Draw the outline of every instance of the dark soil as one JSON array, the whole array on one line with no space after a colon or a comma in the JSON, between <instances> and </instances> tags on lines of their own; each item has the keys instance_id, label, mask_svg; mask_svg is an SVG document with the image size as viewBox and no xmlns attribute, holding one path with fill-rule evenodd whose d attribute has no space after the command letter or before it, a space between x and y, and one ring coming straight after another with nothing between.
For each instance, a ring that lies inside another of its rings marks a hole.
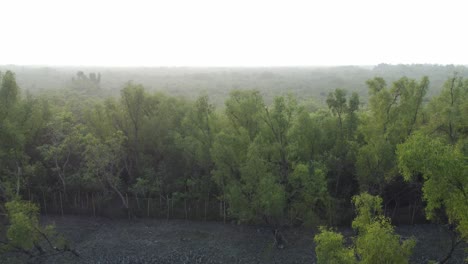
<instances>
[{"instance_id":1,"label":"dark soil","mask_svg":"<svg viewBox=\"0 0 468 264\"><path fill-rule=\"evenodd\" d=\"M48 258L44 263L184 263L315 263L313 236L314 231L306 229L290 229L282 231L287 243L284 249L278 249L274 244L272 232L267 228L263 227L218 223L220 222L199 222L176 220L169 221L149 219L127 220L113 220L102 218L67 216L65 217L43 217L42 222L47 223L55 223L57 230L63 233L70 242L71 246L81 254L79 258L69 254L64 254ZM412 263L426 263L430 260L440 259L448 252L451 242L449 233L441 226L434 225L399 226L395 230L404 238L415 236L418 241L412 259ZM453 257L449 263L462 263L466 255L463 249L466 245L461 245L455 252ZM352 231L348 229L342 229L344 235L351 235Z\"/></svg>"}]
</instances>

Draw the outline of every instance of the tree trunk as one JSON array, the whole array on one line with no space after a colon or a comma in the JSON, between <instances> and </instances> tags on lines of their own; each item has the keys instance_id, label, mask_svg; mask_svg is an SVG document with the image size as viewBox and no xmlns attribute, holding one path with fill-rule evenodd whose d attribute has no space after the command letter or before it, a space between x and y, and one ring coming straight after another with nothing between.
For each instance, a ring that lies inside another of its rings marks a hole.
<instances>
[{"instance_id":1,"label":"tree trunk","mask_svg":"<svg viewBox=\"0 0 468 264\"><path fill-rule=\"evenodd\" d=\"M209 200L209 195L206 200L205 198L204 211L204 221L208 220L207 219L207 207Z\"/></svg>"},{"instance_id":2,"label":"tree trunk","mask_svg":"<svg viewBox=\"0 0 468 264\"><path fill-rule=\"evenodd\" d=\"M56 196L56 192L52 193L54 194L53 197L53 203L55 212L57 212L58 208L57 200Z\"/></svg>"},{"instance_id":3,"label":"tree trunk","mask_svg":"<svg viewBox=\"0 0 468 264\"><path fill-rule=\"evenodd\" d=\"M394 209L392 213L392 217L390 218L394 219L396 212L398 209L399 205L399 201L398 200L394 201L396 202Z\"/></svg>"},{"instance_id":4,"label":"tree trunk","mask_svg":"<svg viewBox=\"0 0 468 264\"><path fill-rule=\"evenodd\" d=\"M226 204L224 200L223 202L223 222L225 225L226 221Z\"/></svg>"},{"instance_id":5,"label":"tree trunk","mask_svg":"<svg viewBox=\"0 0 468 264\"><path fill-rule=\"evenodd\" d=\"M74 193L74 204L75 210L77 207L77 195L78 194Z\"/></svg>"},{"instance_id":6,"label":"tree trunk","mask_svg":"<svg viewBox=\"0 0 468 264\"><path fill-rule=\"evenodd\" d=\"M220 199L219 204L219 217L222 217L223 215L222 205L222 201Z\"/></svg>"},{"instance_id":7,"label":"tree trunk","mask_svg":"<svg viewBox=\"0 0 468 264\"><path fill-rule=\"evenodd\" d=\"M150 215L150 199L148 196L147 201L147 216L149 219Z\"/></svg>"},{"instance_id":8,"label":"tree trunk","mask_svg":"<svg viewBox=\"0 0 468 264\"><path fill-rule=\"evenodd\" d=\"M55 165L59 178L61 181L64 193L65 195L66 191L66 185L63 171L62 170L58 164L58 161L56 156L55 159Z\"/></svg>"},{"instance_id":9,"label":"tree trunk","mask_svg":"<svg viewBox=\"0 0 468 264\"><path fill-rule=\"evenodd\" d=\"M124 208L128 210L128 205L127 201L123 195L114 185L110 185L113 190L114 190L121 200L122 204L123 204Z\"/></svg>"},{"instance_id":10,"label":"tree trunk","mask_svg":"<svg viewBox=\"0 0 468 264\"><path fill-rule=\"evenodd\" d=\"M140 206L138 196L139 195L135 194L135 200L136 198L137 206L138 210L140 210Z\"/></svg>"},{"instance_id":11,"label":"tree trunk","mask_svg":"<svg viewBox=\"0 0 468 264\"><path fill-rule=\"evenodd\" d=\"M44 212L46 216L47 214L47 204L45 194L45 193L42 189L43 198L44 208Z\"/></svg>"},{"instance_id":12,"label":"tree trunk","mask_svg":"<svg viewBox=\"0 0 468 264\"><path fill-rule=\"evenodd\" d=\"M188 219L187 210L187 200L188 199L184 198L184 205L185 219L186 221Z\"/></svg>"},{"instance_id":13,"label":"tree trunk","mask_svg":"<svg viewBox=\"0 0 468 264\"><path fill-rule=\"evenodd\" d=\"M130 214L129 203L128 194L126 193L125 195L127 207L127 212L129 220L130 218Z\"/></svg>"},{"instance_id":14,"label":"tree trunk","mask_svg":"<svg viewBox=\"0 0 468 264\"><path fill-rule=\"evenodd\" d=\"M81 197L81 191L79 188L78 193L78 204L81 209L83 209L83 203Z\"/></svg>"},{"instance_id":15,"label":"tree trunk","mask_svg":"<svg viewBox=\"0 0 468 264\"><path fill-rule=\"evenodd\" d=\"M415 214L417 207L418 203L416 202L418 202L416 199L414 206L413 205L413 210L411 218L411 225L415 224L414 223Z\"/></svg>"},{"instance_id":16,"label":"tree trunk","mask_svg":"<svg viewBox=\"0 0 468 264\"><path fill-rule=\"evenodd\" d=\"M285 240L283 235L282 234L279 229L278 230L277 228L273 230L274 236L274 246L275 244L277 248L282 249L284 248L287 241Z\"/></svg>"},{"instance_id":17,"label":"tree trunk","mask_svg":"<svg viewBox=\"0 0 468 264\"><path fill-rule=\"evenodd\" d=\"M166 195L167 209L167 213L166 211L167 216L167 220L169 220L170 210L170 203L168 195Z\"/></svg>"},{"instance_id":18,"label":"tree trunk","mask_svg":"<svg viewBox=\"0 0 468 264\"><path fill-rule=\"evenodd\" d=\"M17 162L17 176L16 191L16 195L19 196L20 192L20 180L22 172L21 168Z\"/></svg>"},{"instance_id":19,"label":"tree trunk","mask_svg":"<svg viewBox=\"0 0 468 264\"><path fill-rule=\"evenodd\" d=\"M463 242L463 240L459 238L457 242L457 236L454 234L453 233L452 238L451 248L450 251L448 253L439 263L442 264L446 263L452 256L453 253L457 246Z\"/></svg>"},{"instance_id":20,"label":"tree trunk","mask_svg":"<svg viewBox=\"0 0 468 264\"><path fill-rule=\"evenodd\" d=\"M64 216L63 207L62 197L61 192L59 192L60 202L61 213L62 217Z\"/></svg>"},{"instance_id":21,"label":"tree trunk","mask_svg":"<svg viewBox=\"0 0 468 264\"><path fill-rule=\"evenodd\" d=\"M94 200L94 193L92 192L91 196L92 204L93 212L93 216L96 217L95 203Z\"/></svg>"}]
</instances>

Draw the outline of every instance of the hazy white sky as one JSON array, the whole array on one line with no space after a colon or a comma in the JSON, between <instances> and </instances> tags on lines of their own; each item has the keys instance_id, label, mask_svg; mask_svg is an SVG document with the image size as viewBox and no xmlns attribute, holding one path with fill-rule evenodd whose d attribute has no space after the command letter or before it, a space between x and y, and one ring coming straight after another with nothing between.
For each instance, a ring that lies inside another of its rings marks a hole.
<instances>
[{"instance_id":1,"label":"hazy white sky","mask_svg":"<svg viewBox=\"0 0 468 264\"><path fill-rule=\"evenodd\" d=\"M23 64L129 66L274 66L297 65L335 65L391 63L419 63L468 64L468 42L466 13L468 2L445 0L436 1L402 0L374 1L350 0L329 0L313 1L236 0L230 1L216 0L118 1L80 0L76 1L60 0L0 0L0 64Z\"/></svg>"}]
</instances>

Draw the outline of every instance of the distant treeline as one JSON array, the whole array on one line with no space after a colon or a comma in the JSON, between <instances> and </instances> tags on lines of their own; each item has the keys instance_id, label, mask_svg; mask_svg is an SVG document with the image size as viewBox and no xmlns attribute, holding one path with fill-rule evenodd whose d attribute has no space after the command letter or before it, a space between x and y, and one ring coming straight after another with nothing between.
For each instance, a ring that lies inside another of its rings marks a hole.
<instances>
[{"instance_id":1,"label":"distant treeline","mask_svg":"<svg viewBox=\"0 0 468 264\"><path fill-rule=\"evenodd\" d=\"M99 87L103 90L93 95L106 96L118 96L125 83L130 80L143 85L148 92L163 92L175 96L183 96L188 99L197 97L202 93L209 94L211 102L218 107L224 107L224 101L229 97L230 91L234 89L253 89L258 90L268 104L272 103L275 96L291 93L301 100L305 98L313 98L313 103L324 106L328 93L337 88L345 89L351 92L357 92L364 103L368 100L368 94L365 81L378 76L383 78L390 83L397 80L403 76L414 79L419 79L426 75L432 80L427 94L429 98L439 93L446 79L456 72L462 77L468 77L468 72L466 66L417 64L413 65L395 65L381 64L376 66L301 67L245 68L201 68L179 67L152 67L130 68L78 67L4 66L0 66L0 71L12 70L16 73L18 83L23 90L34 93L45 90L62 90L66 88L86 88L82 85L77 85L75 81L83 77L92 78L89 74L94 74L95 80L99 77Z\"/></svg>"}]
</instances>

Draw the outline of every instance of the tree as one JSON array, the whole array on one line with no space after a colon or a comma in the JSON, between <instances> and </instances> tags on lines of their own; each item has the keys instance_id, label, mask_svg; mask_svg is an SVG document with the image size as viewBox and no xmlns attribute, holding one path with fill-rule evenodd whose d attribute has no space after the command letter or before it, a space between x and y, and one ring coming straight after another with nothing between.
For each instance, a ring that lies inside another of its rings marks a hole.
<instances>
[{"instance_id":1,"label":"tree","mask_svg":"<svg viewBox=\"0 0 468 264\"><path fill-rule=\"evenodd\" d=\"M229 212L243 221L265 221L273 226L278 226L280 218L285 212L285 187L287 183L291 164L288 158L288 131L294 119L296 103L291 97L287 99L280 97L276 98L272 108L263 107L262 98L255 92L232 93L232 98L226 102L227 114L230 122L229 133L222 133L219 138L224 140L214 143L212 155L217 168L214 173L218 178L217 182L221 184L221 189L225 191L230 207ZM248 110L254 111L250 113L237 113ZM246 108L240 108L241 104L245 104Z\"/></svg>"},{"instance_id":2,"label":"tree","mask_svg":"<svg viewBox=\"0 0 468 264\"><path fill-rule=\"evenodd\" d=\"M333 179L335 187L334 194L337 198L341 193L341 197L347 200L350 198L350 190L343 190L340 188L342 185L351 186L353 185L353 177L342 179L344 175L354 176L355 172L354 165L355 159L356 145L353 141L355 140L355 134L358 123L358 119L356 112L359 108L359 96L354 92L348 101L346 97L347 91L342 89L337 89L332 93L330 93L327 100L327 104L333 115L336 117L338 125L329 132L334 134L334 144L327 156L329 167L329 176Z\"/></svg>"},{"instance_id":3,"label":"tree","mask_svg":"<svg viewBox=\"0 0 468 264\"><path fill-rule=\"evenodd\" d=\"M385 81L381 78L377 78L367 81L370 96L369 101L369 112L363 119L363 124L360 129L365 143L359 150L356 163L358 179L361 191L368 191L378 194L382 194L385 184L398 175L398 170L396 166L396 158L395 153L396 145L403 142L416 128L421 114L421 110L423 99L427 91L429 84L428 77L423 77L420 82L404 77L393 83L391 88L387 87Z\"/></svg>"},{"instance_id":4,"label":"tree","mask_svg":"<svg viewBox=\"0 0 468 264\"><path fill-rule=\"evenodd\" d=\"M247 130L238 127L237 132L230 130L221 131L216 137L211 150L211 155L215 166L212 172L213 181L216 183L220 191L218 198L222 205L222 211L223 219L226 220L226 202L232 203L235 199L233 201L229 201L233 196L227 196L228 185L231 193L233 191L239 192L239 188L235 190L231 189L238 185L233 184L241 178L241 168L247 159L247 149L250 143L250 138ZM239 217L240 220L247 219L247 217ZM239 197L237 194L233 197ZM237 204L240 201L236 201Z\"/></svg>"},{"instance_id":5,"label":"tree","mask_svg":"<svg viewBox=\"0 0 468 264\"><path fill-rule=\"evenodd\" d=\"M322 151L328 147L325 141L330 138L325 136L321 124L323 121L322 117L315 114L311 114L301 108L300 108L293 123L289 129L288 134L289 139L288 150L288 158L294 162L308 162L312 160L319 160Z\"/></svg>"},{"instance_id":6,"label":"tree","mask_svg":"<svg viewBox=\"0 0 468 264\"><path fill-rule=\"evenodd\" d=\"M449 223L455 225L459 235L456 242L453 243L453 247L461 243L463 240L468 241L468 168L467 157L456 147L444 144L440 139L430 137L421 133L417 133L410 137L405 143L398 145L397 152L399 168L406 181L416 180L418 176L423 178L423 197L426 202L426 215L428 219L433 220L437 219L437 212L442 209L448 218ZM443 263L449 258L451 253L449 254Z\"/></svg>"},{"instance_id":7,"label":"tree","mask_svg":"<svg viewBox=\"0 0 468 264\"><path fill-rule=\"evenodd\" d=\"M184 169L188 172L184 176L184 204L187 217L187 199L191 198L199 201L203 199L205 202L205 218L207 211L207 205L214 186L212 183L211 175L214 165L210 153L216 134L219 129L217 117L214 106L210 102L207 95L198 98L186 113L179 130L175 132L175 144L184 155L187 168Z\"/></svg>"},{"instance_id":8,"label":"tree","mask_svg":"<svg viewBox=\"0 0 468 264\"><path fill-rule=\"evenodd\" d=\"M450 144L456 144L460 138L465 138L468 134L468 123L465 117L468 112L468 80L462 78L455 73L452 77L447 80L444 85L440 94L432 99L429 104L428 109L429 122L426 129L428 134L442 135L447 139Z\"/></svg>"},{"instance_id":9,"label":"tree","mask_svg":"<svg viewBox=\"0 0 468 264\"><path fill-rule=\"evenodd\" d=\"M323 227L320 227L319 232L321 232L314 237L314 241L316 244L315 250L317 258L317 263L321 264L325 263L334 264L348 264L357 263L354 254L354 250L351 248L346 248L344 244L344 238L342 234L327 229Z\"/></svg>"},{"instance_id":10,"label":"tree","mask_svg":"<svg viewBox=\"0 0 468 264\"><path fill-rule=\"evenodd\" d=\"M265 124L260 132L260 138L264 140L258 142L264 141L265 145L259 147L267 151L264 153L276 168L275 174L279 174L282 185L286 183L291 170L291 162L288 158L289 138L289 131L292 126L294 120L297 113L297 103L294 97L290 95L286 97L276 97L271 108L267 107L264 109L265 113L261 116Z\"/></svg>"},{"instance_id":11,"label":"tree","mask_svg":"<svg viewBox=\"0 0 468 264\"><path fill-rule=\"evenodd\" d=\"M10 115L13 109L17 104L19 100L20 96L20 91L18 86L16 82L15 74L10 71L6 71L6 73L2 75L0 91L0 120L2 120Z\"/></svg>"},{"instance_id":12,"label":"tree","mask_svg":"<svg viewBox=\"0 0 468 264\"><path fill-rule=\"evenodd\" d=\"M82 143L82 127L76 124L76 122L70 112L59 112L47 126L48 131L47 136L49 140L49 144L45 144L39 147L38 148L46 162L50 163L53 170L57 175L60 180L64 194L67 194L67 183L70 177L79 171L79 166L81 161ZM78 160L73 165L73 158Z\"/></svg>"},{"instance_id":13,"label":"tree","mask_svg":"<svg viewBox=\"0 0 468 264\"><path fill-rule=\"evenodd\" d=\"M327 215L329 201L326 176L326 169L320 163L312 161L313 155L310 149L304 149L309 144L298 145L310 139L306 136L315 135L314 127L310 125L311 119L301 112L303 111L292 96L276 98L270 107L249 107L259 112L243 114L241 119L237 118L237 114L230 118L223 132L219 133L212 148L212 157L215 163L214 178L223 193L223 198L228 202L230 215L243 222L262 222L269 225L275 235L275 241L280 248L285 245L280 231L283 226L293 223L314 222L308 221L309 217L317 221ZM258 96L253 92L250 99L244 98L243 102L260 102L252 99ZM302 119L310 124L301 124ZM230 114L234 112L232 108Z\"/></svg>"},{"instance_id":14,"label":"tree","mask_svg":"<svg viewBox=\"0 0 468 264\"><path fill-rule=\"evenodd\" d=\"M230 97L225 101L226 108L225 113L229 121L231 122L233 129L237 130L241 127L247 130L249 137L252 142L258 131L260 128L260 116L263 112L264 108L264 102L262 97L258 91L252 90L235 90L230 93Z\"/></svg>"},{"instance_id":15,"label":"tree","mask_svg":"<svg viewBox=\"0 0 468 264\"><path fill-rule=\"evenodd\" d=\"M127 133L128 139L131 140L130 149L130 153L132 153L132 161L134 164L134 171L128 171L132 176L135 171L137 175L138 173L140 152L140 144L141 130L142 124L148 114L149 108L147 108L145 91L142 85L135 85L130 82L121 90L121 104L123 111L125 120L128 120L128 126L129 130Z\"/></svg>"},{"instance_id":16,"label":"tree","mask_svg":"<svg viewBox=\"0 0 468 264\"><path fill-rule=\"evenodd\" d=\"M339 126L340 137L344 137L343 116L348 110L348 106L346 102L346 91L342 89L336 89L334 93L330 92L328 97L326 101L328 106L334 114L338 116Z\"/></svg>"},{"instance_id":17,"label":"tree","mask_svg":"<svg viewBox=\"0 0 468 264\"><path fill-rule=\"evenodd\" d=\"M327 170L323 164L316 162L312 162L308 164L300 163L296 165L292 174L289 179L289 185L292 190L289 194L288 199L292 201L289 207L289 214L293 220L297 220L310 226L315 226L320 220L325 218L329 212L328 204L330 203L330 197L328 193Z\"/></svg>"},{"instance_id":18,"label":"tree","mask_svg":"<svg viewBox=\"0 0 468 264\"><path fill-rule=\"evenodd\" d=\"M97 73L89 73L87 77L83 71L77 71L76 76L72 78L71 83L72 88L77 90L89 92L90 91L94 91L100 89L101 75L100 73L96 74Z\"/></svg>"},{"instance_id":19,"label":"tree","mask_svg":"<svg viewBox=\"0 0 468 264\"><path fill-rule=\"evenodd\" d=\"M353 140L359 124L359 119L357 113L359 109L360 105L360 101L359 96L356 92L353 92L348 102L348 107L346 124L347 130L347 134L348 140Z\"/></svg>"},{"instance_id":20,"label":"tree","mask_svg":"<svg viewBox=\"0 0 468 264\"><path fill-rule=\"evenodd\" d=\"M415 245L415 239L408 239L400 243L400 236L396 235L390 223L389 219L382 215L382 211L381 207L382 199L377 196L373 196L367 193L363 193L353 197L353 203L356 209L356 218L352 221L352 226L358 234L353 245L350 249L344 247L343 242L343 236L325 228L321 228L319 234L315 236L317 258L319 263L364 263L368 264L375 263L408 263L412 250Z\"/></svg>"},{"instance_id":21,"label":"tree","mask_svg":"<svg viewBox=\"0 0 468 264\"><path fill-rule=\"evenodd\" d=\"M122 132L118 131L103 141L98 139L91 134L88 134L85 138L86 149L84 153L86 170L89 176L89 180L95 179L103 185L103 187L107 187L117 194L120 199L125 210L130 215L128 203L122 192L122 182L121 177L122 173L125 168L123 164L124 152L122 144L125 140L125 137Z\"/></svg>"},{"instance_id":22,"label":"tree","mask_svg":"<svg viewBox=\"0 0 468 264\"><path fill-rule=\"evenodd\" d=\"M271 171L270 164L262 158L256 142L249 146L246 162L240 166L239 177L233 177L227 182L226 189L226 199L229 203L229 213L234 216L242 222L261 222L265 223L271 227L275 241L275 245L281 248L284 247L284 240L281 234L280 230L286 207L286 192L285 187L281 182L280 174Z\"/></svg>"},{"instance_id":23,"label":"tree","mask_svg":"<svg viewBox=\"0 0 468 264\"><path fill-rule=\"evenodd\" d=\"M23 179L23 169L27 162L28 158L24 150L26 141L25 132L22 126L25 119L20 110L20 99L19 88L16 83L15 74L8 70L2 77L0 89L0 153L1 171L0 176L4 176L2 180L7 187L8 188L13 188L13 185L16 185L15 189L16 195L19 195L20 189Z\"/></svg>"},{"instance_id":24,"label":"tree","mask_svg":"<svg viewBox=\"0 0 468 264\"><path fill-rule=\"evenodd\" d=\"M244 215L238 219L243 221L257 219L255 215L248 212L240 213L240 208L245 208L249 212L251 208L240 206L235 206L240 203L236 199L241 197L240 192L241 169L247 160L250 145L255 139L259 132L261 124L260 116L264 113L264 103L262 98L258 91L248 90L236 90L230 93L230 97L226 102L226 108L225 112L226 118L224 126L215 138L211 152L211 156L214 162L213 177L214 181L218 186L221 192L219 198L223 206L223 218L226 219L226 200L231 205L235 203L234 207L239 209L230 210L236 215ZM236 185L238 188L234 189Z\"/></svg>"},{"instance_id":25,"label":"tree","mask_svg":"<svg viewBox=\"0 0 468 264\"><path fill-rule=\"evenodd\" d=\"M50 225L45 227L40 226L39 221L39 208L34 204L29 202L16 199L6 203L7 213L9 224L6 234L7 241L0 241L0 253L8 252L14 254L15 258L19 255L26 255L31 263L36 263L44 259L49 256L69 252L78 257L78 253L74 250L70 248L66 240L56 232L54 226ZM8 256L5 260L8 261Z\"/></svg>"}]
</instances>

